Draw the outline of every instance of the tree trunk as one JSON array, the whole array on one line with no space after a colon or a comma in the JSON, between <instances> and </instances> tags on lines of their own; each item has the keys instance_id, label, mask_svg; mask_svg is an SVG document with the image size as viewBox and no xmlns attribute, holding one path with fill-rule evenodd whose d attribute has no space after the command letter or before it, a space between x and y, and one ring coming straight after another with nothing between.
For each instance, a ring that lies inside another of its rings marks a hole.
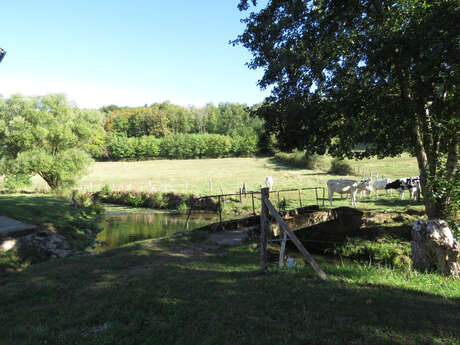
<instances>
[{"instance_id":1,"label":"tree trunk","mask_svg":"<svg viewBox=\"0 0 460 345\"><path fill-rule=\"evenodd\" d=\"M438 270L441 274L457 279L460 279L460 270L458 262L458 257L460 250L460 243L454 239L453 235L446 222L442 220L437 219L426 222L423 220L419 220L414 223L412 230L412 242L411 240L413 268L421 272Z\"/></svg>"}]
</instances>

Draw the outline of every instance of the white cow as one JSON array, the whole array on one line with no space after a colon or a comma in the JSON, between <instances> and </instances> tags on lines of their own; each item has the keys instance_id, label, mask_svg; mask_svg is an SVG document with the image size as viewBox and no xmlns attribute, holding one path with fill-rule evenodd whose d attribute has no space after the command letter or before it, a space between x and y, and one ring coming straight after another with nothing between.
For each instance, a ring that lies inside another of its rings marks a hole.
<instances>
[{"instance_id":1,"label":"white cow","mask_svg":"<svg viewBox=\"0 0 460 345\"><path fill-rule=\"evenodd\" d=\"M361 184L366 183L364 184L369 185L369 188L361 189L359 191L359 197L362 198L365 196L368 198L370 198L373 187L372 186L372 178L368 179L364 179L359 182Z\"/></svg>"},{"instance_id":2,"label":"white cow","mask_svg":"<svg viewBox=\"0 0 460 345\"><path fill-rule=\"evenodd\" d=\"M377 198L378 196L378 191L381 190L385 190L387 195L389 194L391 197L392 191L391 189L385 189L386 185L392 182L392 180L388 178L384 178L386 179L381 179L375 180L373 186L375 190L376 196Z\"/></svg>"},{"instance_id":3,"label":"white cow","mask_svg":"<svg viewBox=\"0 0 460 345\"><path fill-rule=\"evenodd\" d=\"M372 191L371 181L365 181L345 180L341 179L335 180L328 180L327 182L330 205L332 206L332 197L334 193L345 194L351 194L352 206L356 206L356 193L363 191Z\"/></svg>"},{"instance_id":4,"label":"white cow","mask_svg":"<svg viewBox=\"0 0 460 345\"><path fill-rule=\"evenodd\" d=\"M269 190L269 191L273 191L272 190L274 183L274 181L272 177L273 176L268 176L266 177L265 178L265 184L267 188L268 186Z\"/></svg>"}]
</instances>

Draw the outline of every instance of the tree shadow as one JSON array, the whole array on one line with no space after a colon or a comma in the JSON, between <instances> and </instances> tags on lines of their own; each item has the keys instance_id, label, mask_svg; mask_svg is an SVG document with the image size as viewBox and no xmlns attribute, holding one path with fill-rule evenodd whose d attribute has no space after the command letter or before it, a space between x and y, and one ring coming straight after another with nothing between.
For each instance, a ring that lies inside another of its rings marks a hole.
<instances>
[{"instance_id":1,"label":"tree shadow","mask_svg":"<svg viewBox=\"0 0 460 345\"><path fill-rule=\"evenodd\" d=\"M185 242L175 244L176 250L170 252L171 241L160 241L151 247L139 244L111 251L95 257L58 260L31 268L4 281L0 301L2 311L0 318L9 339L15 339L17 344L32 344L38 340L52 342L58 333L61 343L95 344L110 343L115 338L119 343L140 344L148 338L162 344L183 343L198 344L269 344L277 342L287 344L344 344L356 342L360 344L429 344L434 343L457 344L460 319L460 299L444 297L415 290L380 284L359 283L366 280L366 271L329 266L323 267L333 279L329 281L321 281L309 267L280 270L275 269L264 275L257 269L258 255L239 248L218 248L214 251L203 251L201 255L188 255L189 245ZM88 337L84 331L103 324L109 325L106 331Z\"/></svg>"}]
</instances>

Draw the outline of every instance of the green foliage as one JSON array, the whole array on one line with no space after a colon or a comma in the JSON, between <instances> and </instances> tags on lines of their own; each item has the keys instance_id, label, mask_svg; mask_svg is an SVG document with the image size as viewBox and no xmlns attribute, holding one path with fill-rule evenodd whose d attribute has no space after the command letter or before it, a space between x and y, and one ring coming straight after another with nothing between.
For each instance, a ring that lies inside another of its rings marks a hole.
<instances>
[{"instance_id":1,"label":"green foliage","mask_svg":"<svg viewBox=\"0 0 460 345\"><path fill-rule=\"evenodd\" d=\"M247 157L252 155L257 152L258 148L258 137L255 135L245 137L237 135L232 137L232 146L231 151L233 156L242 157Z\"/></svg>"},{"instance_id":2,"label":"green foliage","mask_svg":"<svg viewBox=\"0 0 460 345\"><path fill-rule=\"evenodd\" d=\"M136 156L137 141L136 138L129 138L124 135L115 135L110 138L108 142L107 147L109 152L110 158L115 160L135 158Z\"/></svg>"},{"instance_id":3,"label":"green foliage","mask_svg":"<svg viewBox=\"0 0 460 345\"><path fill-rule=\"evenodd\" d=\"M364 262L370 262L395 267L406 268L410 267L411 259L411 248L409 242L387 239L383 241L372 241L355 238L348 239L344 244L336 246L333 251L334 255L357 260Z\"/></svg>"},{"instance_id":4,"label":"green foliage","mask_svg":"<svg viewBox=\"0 0 460 345\"><path fill-rule=\"evenodd\" d=\"M4 186L9 190L16 190L30 185L31 183L31 179L30 175L26 174L19 174L15 175L9 175L5 176L4 180Z\"/></svg>"},{"instance_id":5,"label":"green foliage","mask_svg":"<svg viewBox=\"0 0 460 345\"><path fill-rule=\"evenodd\" d=\"M97 193L101 201L112 204L136 207L143 207L157 209L182 210L186 209L189 205L191 196L186 194L166 193L156 192L152 193L128 191L115 191L113 192L105 190Z\"/></svg>"},{"instance_id":6,"label":"green foliage","mask_svg":"<svg viewBox=\"0 0 460 345\"><path fill-rule=\"evenodd\" d=\"M29 175L38 174L45 180L52 189L64 188L73 185L77 179L83 174L91 162L91 158L88 153L94 145L99 145L104 134L101 115L95 111L78 109L70 104L63 95L49 95L41 97L26 97L15 95L6 100L0 99L0 172L6 175Z\"/></svg>"},{"instance_id":7,"label":"green foliage","mask_svg":"<svg viewBox=\"0 0 460 345\"><path fill-rule=\"evenodd\" d=\"M136 156L137 158L142 159L155 158L159 156L160 150L160 139L158 139L152 136L143 136L137 139Z\"/></svg>"},{"instance_id":8,"label":"green foliage","mask_svg":"<svg viewBox=\"0 0 460 345\"><path fill-rule=\"evenodd\" d=\"M349 161L347 160L343 160L339 158L334 158L331 162L331 166L329 172L329 173L337 175L349 175L353 174L353 169Z\"/></svg>"},{"instance_id":9,"label":"green foliage","mask_svg":"<svg viewBox=\"0 0 460 345\"><path fill-rule=\"evenodd\" d=\"M139 160L153 158L182 159L211 158L215 158L233 156L249 156L253 154L258 150L257 145L257 138L255 135L248 137L237 136L233 137L217 134L181 134L169 135L163 138L157 138L152 136L134 137L129 138L122 134L118 134L109 137L106 144L107 158L113 160Z\"/></svg>"},{"instance_id":10,"label":"green foliage","mask_svg":"<svg viewBox=\"0 0 460 345\"><path fill-rule=\"evenodd\" d=\"M362 158L374 156L391 157L408 151L418 157L421 183L424 188L424 201L428 217L437 218L444 213L432 195L433 191L428 185L429 176L438 170L441 156L447 153L450 168L446 170L447 176L458 164L459 151L460 103L458 88L460 84L459 61L460 8L458 0L435 0L427 2L411 0L379 2L360 0L350 3L328 0L323 1L282 0L271 1L254 9L245 21L246 29L233 43L242 44L254 55L249 67L263 69L264 74L258 84L263 88L272 87L272 94L255 112L265 120L265 132L276 135L280 149L286 151L296 148L319 154L330 153L333 157ZM238 8L246 10L251 6L249 1L241 0ZM356 151L356 145L366 143L364 150Z\"/></svg>"},{"instance_id":11,"label":"green foliage","mask_svg":"<svg viewBox=\"0 0 460 345\"><path fill-rule=\"evenodd\" d=\"M445 179L445 167L443 167L434 178L430 180L430 186L433 190L433 196L440 209L444 212L441 217L448 222L451 230L456 238L460 239L460 172L458 169L452 179Z\"/></svg>"},{"instance_id":12,"label":"green foliage","mask_svg":"<svg viewBox=\"0 0 460 345\"><path fill-rule=\"evenodd\" d=\"M198 109L191 107L187 108L172 104L168 102L158 104L153 104L148 107L124 108L114 107L104 107L103 110L107 114L104 125L107 132L112 133L116 133L129 137L139 137L146 136L165 137L172 134L176 135L181 134L201 134L205 133L247 137L249 132L258 134L262 127L262 119L251 116L248 107L242 104L228 103L223 103L216 106L209 104L202 109Z\"/></svg>"}]
</instances>

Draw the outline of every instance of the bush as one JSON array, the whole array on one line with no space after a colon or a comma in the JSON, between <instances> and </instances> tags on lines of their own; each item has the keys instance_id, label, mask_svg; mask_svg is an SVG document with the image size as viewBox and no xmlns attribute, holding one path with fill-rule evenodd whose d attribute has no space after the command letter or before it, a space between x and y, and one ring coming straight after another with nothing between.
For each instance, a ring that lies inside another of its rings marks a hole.
<instances>
[{"instance_id":1,"label":"bush","mask_svg":"<svg viewBox=\"0 0 460 345\"><path fill-rule=\"evenodd\" d=\"M352 167L348 160L343 160L338 158L334 158L331 163L331 167L330 168L329 173L339 175L350 175L354 172L353 171Z\"/></svg>"},{"instance_id":2,"label":"bush","mask_svg":"<svg viewBox=\"0 0 460 345\"><path fill-rule=\"evenodd\" d=\"M136 154L137 142L137 138L129 138L123 135L116 135L109 139L107 146L109 151L110 158L115 160L124 159L131 159L135 158Z\"/></svg>"},{"instance_id":3,"label":"bush","mask_svg":"<svg viewBox=\"0 0 460 345\"><path fill-rule=\"evenodd\" d=\"M160 153L160 144L161 140L152 136L143 136L138 139L137 143L136 152L136 158L144 159L151 158L155 158L159 157Z\"/></svg>"},{"instance_id":4,"label":"bush","mask_svg":"<svg viewBox=\"0 0 460 345\"><path fill-rule=\"evenodd\" d=\"M184 194L166 193L157 192L153 193L126 191L119 191L117 192L97 193L99 196L101 201L114 204L127 206L152 208L157 209L184 210L192 197Z\"/></svg>"},{"instance_id":5,"label":"bush","mask_svg":"<svg viewBox=\"0 0 460 345\"><path fill-rule=\"evenodd\" d=\"M230 153L232 146L230 137L224 135L216 134L205 134L205 144L206 142L205 156L211 158L215 158L226 157Z\"/></svg>"},{"instance_id":6,"label":"bush","mask_svg":"<svg viewBox=\"0 0 460 345\"><path fill-rule=\"evenodd\" d=\"M249 157L257 152L258 140L257 136L251 135L253 136L241 136L237 135L232 138L232 147L231 151L234 156Z\"/></svg>"},{"instance_id":7,"label":"bush","mask_svg":"<svg viewBox=\"0 0 460 345\"><path fill-rule=\"evenodd\" d=\"M20 188L26 187L31 184L31 179L30 175L26 174L19 174L15 175L6 175L5 177L4 186L9 190L16 190Z\"/></svg>"},{"instance_id":8,"label":"bush","mask_svg":"<svg viewBox=\"0 0 460 345\"><path fill-rule=\"evenodd\" d=\"M388 239L380 243L374 241L364 240L357 238L348 238L346 242L343 244L336 246L334 250L334 255L357 260L363 262L370 262L377 263L394 267L406 267L410 265L411 249L409 242L393 240Z\"/></svg>"}]
</instances>

